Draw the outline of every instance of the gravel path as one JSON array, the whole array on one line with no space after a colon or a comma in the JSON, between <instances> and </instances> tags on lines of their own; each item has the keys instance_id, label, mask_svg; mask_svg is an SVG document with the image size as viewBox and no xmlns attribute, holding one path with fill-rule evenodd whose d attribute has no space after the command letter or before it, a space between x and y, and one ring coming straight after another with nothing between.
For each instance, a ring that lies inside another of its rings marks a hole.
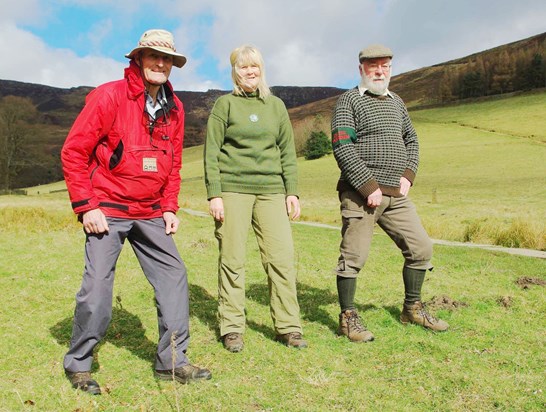
<instances>
[{"instance_id":1,"label":"gravel path","mask_svg":"<svg viewBox=\"0 0 546 412\"><path fill-rule=\"evenodd\" d=\"M514 255L516 255L546 259L546 252L532 249L514 248L510 248L492 245L450 241L434 239L432 239L433 243L435 244L459 247L475 248L508 253ZM292 223L330 229L339 231L341 227L320 223L299 221ZM181 210L191 215L203 217L210 217L208 213L187 209L183 209Z\"/></svg>"}]
</instances>

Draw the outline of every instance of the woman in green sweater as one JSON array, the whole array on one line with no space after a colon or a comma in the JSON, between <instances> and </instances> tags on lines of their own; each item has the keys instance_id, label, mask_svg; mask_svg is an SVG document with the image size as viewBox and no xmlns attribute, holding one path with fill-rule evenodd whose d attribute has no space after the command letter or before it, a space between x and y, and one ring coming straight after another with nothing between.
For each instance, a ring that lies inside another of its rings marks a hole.
<instances>
[{"instance_id":1,"label":"woman in green sweater","mask_svg":"<svg viewBox=\"0 0 546 412\"><path fill-rule=\"evenodd\" d=\"M215 235L219 243L219 263L218 270L220 335L225 348L231 352L239 352L244 348L243 335L245 328L245 276L246 244L249 228L253 228L259 247L263 266L268 276L270 311L274 325L277 340L290 347L303 348L308 346L303 338L296 289L296 277L293 242L289 218L296 219L300 216L300 207L297 195L297 167L292 126L284 102L272 95L265 80L264 65L260 52L254 46L242 46L231 52L230 59L232 68L233 92L217 99L208 119L204 158L205 168L205 180L210 213L214 218L216 227Z\"/></svg>"}]
</instances>

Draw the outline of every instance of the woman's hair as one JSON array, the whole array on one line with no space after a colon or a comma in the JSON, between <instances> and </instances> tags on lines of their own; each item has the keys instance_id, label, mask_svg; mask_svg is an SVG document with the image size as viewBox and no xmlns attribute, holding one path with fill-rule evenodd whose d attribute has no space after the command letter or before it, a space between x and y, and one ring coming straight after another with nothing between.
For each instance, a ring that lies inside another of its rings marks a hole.
<instances>
[{"instance_id":1,"label":"woman's hair","mask_svg":"<svg viewBox=\"0 0 546 412\"><path fill-rule=\"evenodd\" d=\"M246 65L255 65L259 67L260 71L260 76L257 89L259 97L264 101L271 93L269 87L266 82L264 62L261 53L256 47L249 45L243 45L233 50L230 56L230 61L232 68L233 94L238 95L245 95L247 94L240 85L240 78L236 69Z\"/></svg>"}]
</instances>

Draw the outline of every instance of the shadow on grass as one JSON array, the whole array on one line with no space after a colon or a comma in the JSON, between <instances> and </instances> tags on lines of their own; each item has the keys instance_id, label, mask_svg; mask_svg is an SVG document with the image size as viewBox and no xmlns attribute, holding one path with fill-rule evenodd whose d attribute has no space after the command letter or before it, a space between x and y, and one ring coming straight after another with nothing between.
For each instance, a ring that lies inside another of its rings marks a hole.
<instances>
[{"instance_id":1,"label":"shadow on grass","mask_svg":"<svg viewBox=\"0 0 546 412\"><path fill-rule=\"evenodd\" d=\"M212 296L205 288L197 285L190 284L189 287L190 309L190 316L195 316L212 331L215 331L218 339L220 338L219 333L219 325L217 317L218 303L217 298ZM190 326L190 333L191 331L191 324Z\"/></svg>"},{"instance_id":2,"label":"shadow on grass","mask_svg":"<svg viewBox=\"0 0 546 412\"><path fill-rule=\"evenodd\" d=\"M98 355L101 347L106 341L118 347L127 349L136 356L146 361L150 362L152 369L154 366L157 348L157 344L149 340L145 335L145 330L139 317L122 308L114 307L112 313L112 320L105 337L96 347L94 353L94 359L92 367L92 372L96 372L99 368ZM57 341L61 345L68 347L71 338L73 317L71 316L62 320L50 328L50 333Z\"/></svg>"},{"instance_id":3,"label":"shadow on grass","mask_svg":"<svg viewBox=\"0 0 546 412\"><path fill-rule=\"evenodd\" d=\"M337 292L327 289L316 288L302 283L298 283L298 299L300 306L301 317L308 321L323 324L334 332L338 329L338 316L332 317L326 307L330 305L338 306L338 299ZM211 330L215 333L217 339L220 339L218 317L217 319L218 303L217 298L213 296L205 288L191 283L189 287L190 297L190 315L196 317ZM246 295L247 299L252 300L264 306L269 307L269 292L267 284L254 283L247 286ZM264 336L274 339L276 333L273 328L247 318L247 326ZM377 308L373 305L366 305L356 304L356 309L361 313ZM394 318L398 319L400 312L400 308L388 307L386 309ZM70 340L70 325L69 325L66 342Z\"/></svg>"},{"instance_id":4,"label":"shadow on grass","mask_svg":"<svg viewBox=\"0 0 546 412\"><path fill-rule=\"evenodd\" d=\"M400 307L392 306L384 306L383 309L386 310L397 323L400 323L400 318L401 312L402 312Z\"/></svg>"},{"instance_id":5,"label":"shadow on grass","mask_svg":"<svg viewBox=\"0 0 546 412\"><path fill-rule=\"evenodd\" d=\"M301 318L310 322L319 323L324 325L334 332L337 330L338 324L337 315L334 319L326 308L329 304L338 307L338 294L329 289L322 289L307 285L302 283L298 283L297 287ZM248 297L265 306L269 306L269 291L267 285L254 283L248 288L247 293ZM374 305L364 305L356 304L356 309L361 313L376 308Z\"/></svg>"}]
</instances>

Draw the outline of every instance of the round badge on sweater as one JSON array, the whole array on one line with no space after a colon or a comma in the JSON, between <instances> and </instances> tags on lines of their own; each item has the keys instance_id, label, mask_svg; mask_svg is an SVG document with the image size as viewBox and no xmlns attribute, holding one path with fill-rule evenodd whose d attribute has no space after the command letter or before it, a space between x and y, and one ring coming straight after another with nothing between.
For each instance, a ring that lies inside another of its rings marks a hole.
<instances>
[{"instance_id":1,"label":"round badge on sweater","mask_svg":"<svg viewBox=\"0 0 546 412\"><path fill-rule=\"evenodd\" d=\"M259 118L258 115L254 114L251 114L249 117L250 121L253 122L258 122Z\"/></svg>"}]
</instances>

